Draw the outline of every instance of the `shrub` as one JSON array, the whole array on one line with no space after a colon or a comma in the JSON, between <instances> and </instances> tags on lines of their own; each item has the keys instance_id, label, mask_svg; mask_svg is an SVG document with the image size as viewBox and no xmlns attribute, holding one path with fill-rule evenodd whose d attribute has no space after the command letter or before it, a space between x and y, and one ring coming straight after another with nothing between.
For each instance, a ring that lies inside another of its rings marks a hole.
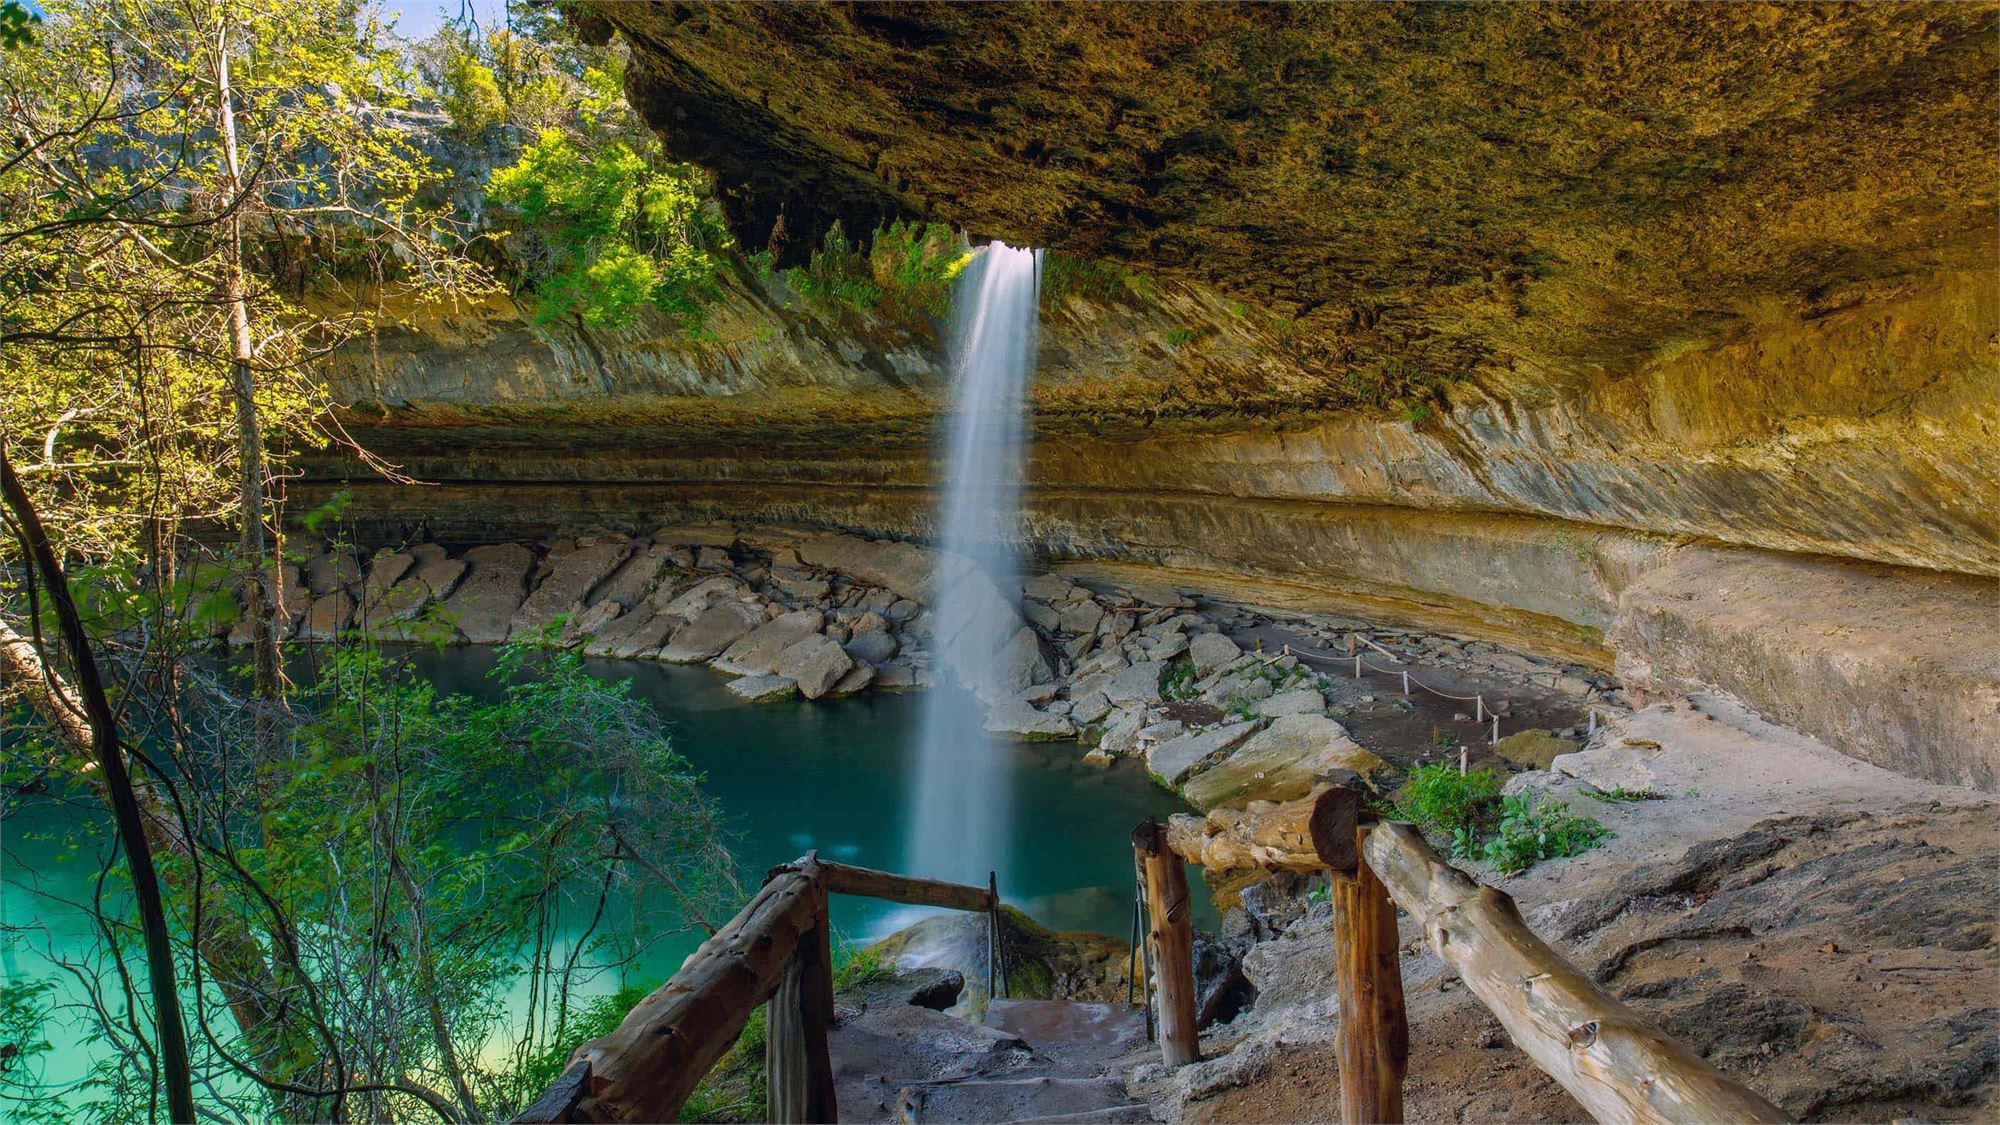
<instances>
[{"instance_id":1,"label":"shrub","mask_svg":"<svg viewBox=\"0 0 2000 1125\"><path fill-rule=\"evenodd\" d=\"M1578 815L1557 802L1536 802L1524 797L1507 797L1502 800L1497 834L1482 849L1481 855L1501 873L1514 875L1542 860L1574 856L1599 845L1611 832L1595 818Z\"/></svg>"},{"instance_id":2,"label":"shrub","mask_svg":"<svg viewBox=\"0 0 2000 1125\"><path fill-rule=\"evenodd\" d=\"M708 304L720 296L718 252L731 244L726 227L707 205L705 181L689 166L654 167L625 144L614 142L587 156L561 134L549 130L513 165L495 172L488 187L491 197L516 208L534 240L523 257L539 300L535 321L546 324L573 314L591 327L620 327L630 323L648 303L693 328L700 328Z\"/></svg>"},{"instance_id":3,"label":"shrub","mask_svg":"<svg viewBox=\"0 0 2000 1125\"><path fill-rule=\"evenodd\" d=\"M806 265L787 271L787 281L808 305L824 315L838 316L845 312L863 314L871 311L882 297L882 289L875 283L869 257L847 241L842 224L837 220L823 235L821 247L811 255Z\"/></svg>"},{"instance_id":4,"label":"shrub","mask_svg":"<svg viewBox=\"0 0 2000 1125\"><path fill-rule=\"evenodd\" d=\"M1416 767L1407 779L1402 798L1393 805L1395 815L1414 824L1427 833L1449 840L1453 855L1464 860L1478 857L1478 840L1483 828L1491 822L1502 784L1499 774L1486 770L1460 774L1455 765L1441 763Z\"/></svg>"},{"instance_id":5,"label":"shrub","mask_svg":"<svg viewBox=\"0 0 2000 1125\"><path fill-rule=\"evenodd\" d=\"M1081 258L1052 251L1044 256L1040 294L1041 306L1044 312L1055 311L1071 296L1078 296L1103 304L1137 304L1157 291L1157 283L1113 261Z\"/></svg>"},{"instance_id":6,"label":"shrub","mask_svg":"<svg viewBox=\"0 0 2000 1125\"><path fill-rule=\"evenodd\" d=\"M881 292L886 311L909 320L921 316L942 317L950 311L953 282L971 258L971 251L948 224L905 222L898 220L874 232L869 257L871 276Z\"/></svg>"}]
</instances>

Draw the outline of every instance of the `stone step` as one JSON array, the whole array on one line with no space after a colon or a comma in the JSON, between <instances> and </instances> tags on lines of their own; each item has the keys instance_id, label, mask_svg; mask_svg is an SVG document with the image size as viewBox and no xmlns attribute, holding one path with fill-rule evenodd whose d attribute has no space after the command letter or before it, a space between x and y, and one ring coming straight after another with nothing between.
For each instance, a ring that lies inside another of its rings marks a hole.
<instances>
[{"instance_id":1,"label":"stone step","mask_svg":"<svg viewBox=\"0 0 2000 1125\"><path fill-rule=\"evenodd\" d=\"M1071 1121L1126 1121L1146 1119L1144 1107L1132 1102L1119 1078L1068 1078L1043 1075L1027 1077L1000 1077L908 1085L898 1091L895 1101L897 1121L942 1125L952 1123L1018 1122L1042 1120Z\"/></svg>"}]
</instances>

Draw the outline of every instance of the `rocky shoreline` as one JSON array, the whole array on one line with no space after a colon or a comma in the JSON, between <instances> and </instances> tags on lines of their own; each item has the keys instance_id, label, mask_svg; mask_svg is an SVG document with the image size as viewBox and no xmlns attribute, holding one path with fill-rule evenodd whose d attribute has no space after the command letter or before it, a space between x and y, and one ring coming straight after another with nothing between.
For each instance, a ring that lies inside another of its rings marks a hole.
<instances>
[{"instance_id":1,"label":"rocky shoreline","mask_svg":"<svg viewBox=\"0 0 2000 1125\"><path fill-rule=\"evenodd\" d=\"M752 703L930 688L953 667L985 667L980 682L958 684L984 704L989 734L1026 741L1077 741L1093 763L1139 758L1156 781L1202 808L1296 797L1330 774L1373 776L1391 759L1405 768L1425 753L1476 742L1481 758L1528 767L1571 747L1586 707L1608 720L1628 709L1618 686L1587 668L1554 664L1486 642L1381 626L1335 615L1272 611L1198 599L1170 587L1042 573L1006 591L961 560L904 542L784 529L698 526L661 528L646 536L597 532L540 543L506 542L451 548L435 543L323 549L282 571L289 637L313 643L360 635L382 640L493 644L540 634L589 656L706 665L730 677L729 691ZM1399 697L1393 676L1386 691L1353 676L1343 651L1363 653L1370 675L1388 664L1435 683L1442 676L1486 684L1476 721L1466 705ZM1419 727L1431 717L1433 737L1422 745L1372 735L1358 742L1350 726L1365 727ZM965 593L952 603L973 606L967 620L941 621L931 606L943 586ZM1526 727L1535 713L1513 711L1514 699L1542 698L1553 731ZM1505 715L1510 736L1494 749L1485 746L1490 715ZM1005 638L992 653L966 651L976 638ZM247 641L248 624L239 622L230 639Z\"/></svg>"}]
</instances>

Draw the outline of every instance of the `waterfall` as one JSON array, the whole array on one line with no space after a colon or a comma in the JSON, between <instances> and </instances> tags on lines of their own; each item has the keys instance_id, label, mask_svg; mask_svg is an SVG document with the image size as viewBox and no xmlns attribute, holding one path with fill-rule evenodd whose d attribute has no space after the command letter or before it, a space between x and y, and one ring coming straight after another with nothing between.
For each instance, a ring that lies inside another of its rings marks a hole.
<instances>
[{"instance_id":1,"label":"waterfall","mask_svg":"<svg viewBox=\"0 0 2000 1125\"><path fill-rule=\"evenodd\" d=\"M1002 867L1009 850L1013 810L1003 752L983 731L983 711L974 694L986 683L993 656L1019 627L1017 542L1027 391L1035 360L1041 252L994 242L977 253L958 279L951 347L953 379L938 522L940 556L933 599L933 648L939 661L925 707L913 780L912 821L907 851L911 871L961 882L982 883L989 870Z\"/></svg>"}]
</instances>

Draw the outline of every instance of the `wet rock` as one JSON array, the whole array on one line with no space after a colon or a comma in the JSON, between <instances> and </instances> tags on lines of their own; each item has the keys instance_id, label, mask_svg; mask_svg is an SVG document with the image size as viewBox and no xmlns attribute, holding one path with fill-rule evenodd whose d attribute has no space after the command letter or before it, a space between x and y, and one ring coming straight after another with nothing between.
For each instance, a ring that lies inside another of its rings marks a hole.
<instances>
[{"instance_id":1,"label":"wet rock","mask_svg":"<svg viewBox=\"0 0 2000 1125\"><path fill-rule=\"evenodd\" d=\"M760 625L729 646L712 664L718 670L738 675L768 675L776 672L781 655L790 646L818 632L824 622L824 613L815 609L804 609L781 614Z\"/></svg>"},{"instance_id":2,"label":"wet rock","mask_svg":"<svg viewBox=\"0 0 2000 1125\"><path fill-rule=\"evenodd\" d=\"M1240 722L1229 724L1207 731L1182 735L1162 742L1149 750L1147 756L1148 771L1156 779L1170 788L1176 787L1191 773L1217 756L1235 747L1253 735L1262 725L1257 722Z\"/></svg>"},{"instance_id":3,"label":"wet rock","mask_svg":"<svg viewBox=\"0 0 2000 1125\"><path fill-rule=\"evenodd\" d=\"M468 569L454 593L444 602L443 611L467 641L482 644L497 644L506 639L515 612L524 600L526 578L535 561L534 553L518 542L475 546L464 556Z\"/></svg>"},{"instance_id":4,"label":"wet rock","mask_svg":"<svg viewBox=\"0 0 2000 1125\"><path fill-rule=\"evenodd\" d=\"M917 671L909 664L892 662L877 668L874 686L880 691L900 691L911 690L920 686Z\"/></svg>"},{"instance_id":5,"label":"wet rock","mask_svg":"<svg viewBox=\"0 0 2000 1125\"><path fill-rule=\"evenodd\" d=\"M772 702L789 699L798 694L797 683L790 678L776 675L750 675L731 680L725 687L729 692L740 699L753 703Z\"/></svg>"},{"instance_id":6,"label":"wet rock","mask_svg":"<svg viewBox=\"0 0 2000 1125\"><path fill-rule=\"evenodd\" d=\"M1039 638L1030 627L1024 625L1013 632L1007 641L991 658L986 679L977 689L982 699L1003 698L1018 695L1032 686L1052 682L1054 674L1041 650Z\"/></svg>"},{"instance_id":7,"label":"wet rock","mask_svg":"<svg viewBox=\"0 0 2000 1125\"><path fill-rule=\"evenodd\" d=\"M739 602L723 602L703 610L684 626L674 632L671 640L660 649L660 658L670 663L696 663L712 659L759 624L763 618L757 609Z\"/></svg>"},{"instance_id":8,"label":"wet rock","mask_svg":"<svg viewBox=\"0 0 2000 1125\"><path fill-rule=\"evenodd\" d=\"M1077 730L1069 718L1040 711L1024 701L1011 700L1001 702L989 708L984 726L985 731L1026 741L1051 741L1073 738Z\"/></svg>"},{"instance_id":9,"label":"wet rock","mask_svg":"<svg viewBox=\"0 0 2000 1125\"><path fill-rule=\"evenodd\" d=\"M804 697L815 700L828 693L854 665L852 660L840 645L828 638L815 635L801 640L787 647L780 655L776 665L777 674L794 679Z\"/></svg>"},{"instance_id":10,"label":"wet rock","mask_svg":"<svg viewBox=\"0 0 2000 1125\"><path fill-rule=\"evenodd\" d=\"M1380 758L1357 745L1339 723L1320 715L1290 715L1278 718L1227 757L1189 780L1182 791L1189 801L1204 810L1224 805L1240 805L1254 799L1284 801L1307 795L1317 776L1332 770L1348 770L1365 775L1384 765Z\"/></svg>"}]
</instances>

